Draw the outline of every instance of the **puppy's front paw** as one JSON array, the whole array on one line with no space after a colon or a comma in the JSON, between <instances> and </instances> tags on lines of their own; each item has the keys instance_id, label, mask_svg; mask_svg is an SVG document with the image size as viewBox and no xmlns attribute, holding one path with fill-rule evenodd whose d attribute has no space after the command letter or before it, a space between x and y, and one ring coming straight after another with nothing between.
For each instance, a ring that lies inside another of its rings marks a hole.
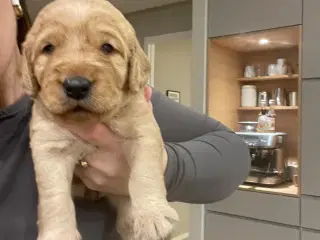
<instances>
[{"instance_id":1,"label":"puppy's front paw","mask_svg":"<svg viewBox=\"0 0 320 240\"><path fill-rule=\"evenodd\" d=\"M142 207L138 209L132 208L125 215L119 216L118 223L118 230L123 239L124 240L168 240L173 230L173 226L175 222L180 221L177 213L171 206L167 204L157 205L156 202L154 206L147 208L142 206Z\"/></svg>"},{"instance_id":2,"label":"puppy's front paw","mask_svg":"<svg viewBox=\"0 0 320 240\"><path fill-rule=\"evenodd\" d=\"M39 233L37 240L81 240L82 238L80 234L77 230L73 231L60 233L58 231L57 233L53 232L45 233Z\"/></svg>"}]
</instances>

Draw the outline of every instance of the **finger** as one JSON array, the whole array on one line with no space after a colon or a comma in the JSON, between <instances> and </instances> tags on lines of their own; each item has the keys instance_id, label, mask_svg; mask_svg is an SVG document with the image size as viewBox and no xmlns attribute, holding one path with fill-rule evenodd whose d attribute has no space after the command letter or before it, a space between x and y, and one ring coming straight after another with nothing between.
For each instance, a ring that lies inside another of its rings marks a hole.
<instances>
[{"instance_id":1,"label":"finger","mask_svg":"<svg viewBox=\"0 0 320 240\"><path fill-rule=\"evenodd\" d=\"M78 165L75 169L75 173L84 183L89 182L90 182L90 189L95 190L101 189L102 188L107 185L108 180L106 176L98 170L91 167L83 168L81 170L79 166ZM96 189L91 189L94 188Z\"/></svg>"},{"instance_id":2,"label":"finger","mask_svg":"<svg viewBox=\"0 0 320 240\"><path fill-rule=\"evenodd\" d=\"M123 181L122 179L114 178L104 178L104 180L100 181L99 181L91 176L94 176L91 174L97 174L92 170L88 170L88 168L85 169L78 166L77 166L75 170L75 174L80 178L85 185L87 187L92 190L102 192L120 195L128 195L128 186L127 181Z\"/></svg>"},{"instance_id":3,"label":"finger","mask_svg":"<svg viewBox=\"0 0 320 240\"><path fill-rule=\"evenodd\" d=\"M72 124L64 123L65 127L74 134L76 135L83 140L91 143L96 146L101 146L106 147L110 145L114 145L118 140L118 139L114 133L108 128L104 125L100 123L90 126L84 127L76 124Z\"/></svg>"},{"instance_id":4,"label":"finger","mask_svg":"<svg viewBox=\"0 0 320 240\"><path fill-rule=\"evenodd\" d=\"M97 153L90 155L86 157L86 160L90 166L91 167L96 169L107 177L125 177L129 175L128 170L129 168L126 161L123 161L121 155L120 157L118 151L112 151L108 152L102 151L98 151Z\"/></svg>"},{"instance_id":5,"label":"finger","mask_svg":"<svg viewBox=\"0 0 320 240\"><path fill-rule=\"evenodd\" d=\"M152 92L152 88L150 86L146 86L145 89L145 97L147 101L150 101L151 100Z\"/></svg>"}]
</instances>

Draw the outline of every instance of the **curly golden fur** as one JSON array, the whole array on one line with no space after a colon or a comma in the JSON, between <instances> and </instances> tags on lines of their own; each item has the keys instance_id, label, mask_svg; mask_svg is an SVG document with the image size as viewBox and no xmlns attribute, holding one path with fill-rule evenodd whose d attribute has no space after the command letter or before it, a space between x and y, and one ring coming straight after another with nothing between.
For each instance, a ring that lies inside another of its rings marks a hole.
<instances>
[{"instance_id":1,"label":"curly golden fur","mask_svg":"<svg viewBox=\"0 0 320 240\"><path fill-rule=\"evenodd\" d=\"M93 145L83 141L58 124L57 121L73 121L80 124L91 124L102 122L123 139L121 144L130 168L129 189L129 197L108 195L109 199L117 209L117 229L123 240L159 240L168 238L173 228L173 223L179 220L177 214L166 201L166 193L163 176L163 164L166 153L159 128L153 116L151 104L146 102L144 96L144 89L149 73L149 63L135 36L135 31L121 13L105 0L56 0L45 7L38 15L23 45L24 85L26 90L34 99L30 129L31 146L39 195L38 220L39 233L38 240L76 240L81 239L77 229L72 193L73 172L77 162L85 156L99 149ZM86 98L78 100L68 97L63 87L65 80L79 75L89 80L91 85L90 93Z\"/></svg>"}]
</instances>

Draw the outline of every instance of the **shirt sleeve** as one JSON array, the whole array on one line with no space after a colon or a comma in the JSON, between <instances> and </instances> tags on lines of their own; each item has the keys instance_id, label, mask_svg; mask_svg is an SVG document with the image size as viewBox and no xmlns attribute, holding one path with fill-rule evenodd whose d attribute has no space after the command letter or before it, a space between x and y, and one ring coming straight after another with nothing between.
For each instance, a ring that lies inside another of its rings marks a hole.
<instances>
[{"instance_id":1,"label":"shirt sleeve","mask_svg":"<svg viewBox=\"0 0 320 240\"><path fill-rule=\"evenodd\" d=\"M152 99L153 109L155 117L160 127L163 138L166 144L166 148L168 155L168 164L165 173L165 178L169 201L176 201L190 203L210 203L224 199L233 193L239 185L243 183L248 174L251 162L248 147L241 138L218 121L206 116L171 100L157 91L153 89Z\"/></svg>"}]
</instances>

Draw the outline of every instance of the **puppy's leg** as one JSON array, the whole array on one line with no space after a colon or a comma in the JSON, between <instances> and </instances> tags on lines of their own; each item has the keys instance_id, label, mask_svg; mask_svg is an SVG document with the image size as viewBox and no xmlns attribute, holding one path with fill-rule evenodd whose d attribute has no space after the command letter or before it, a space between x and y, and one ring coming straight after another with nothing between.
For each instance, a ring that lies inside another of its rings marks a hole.
<instances>
[{"instance_id":1,"label":"puppy's leg","mask_svg":"<svg viewBox=\"0 0 320 240\"><path fill-rule=\"evenodd\" d=\"M74 159L70 156L63 158L56 153L50 153L50 149L40 149L34 146L33 151L33 156L36 178L38 189L39 202L38 209L38 227L39 231L38 240L53 240L57 239L66 240L79 240L81 238L77 230L74 205L71 196L71 184L74 167Z\"/></svg>"},{"instance_id":2,"label":"puppy's leg","mask_svg":"<svg viewBox=\"0 0 320 240\"><path fill-rule=\"evenodd\" d=\"M163 218L154 216L152 218L148 217L151 213L149 214L140 213L138 209L132 206L132 203L129 197L119 196L108 196L108 197L112 204L117 210L117 231L121 236L122 240L138 240L136 239L145 240L153 240L157 239L166 240L171 240L172 224L174 222L177 220L176 214L172 212L172 213L168 218L164 220ZM161 234L156 228L161 224L162 228L158 230L165 229L170 229L168 234ZM153 220L158 219L161 221L153 222L148 222L149 220ZM144 219L142 223L141 219L141 218L146 217L149 219ZM162 235L166 235L166 237L162 237ZM164 214L158 214L162 216ZM173 211L170 209L169 212Z\"/></svg>"},{"instance_id":3,"label":"puppy's leg","mask_svg":"<svg viewBox=\"0 0 320 240\"><path fill-rule=\"evenodd\" d=\"M148 136L144 137L125 143L127 154L127 160L131 168L131 172L129 182L129 190L130 198L122 198L114 199L113 202L118 201L118 214L117 227L119 232L124 240L161 240L168 239L173 230L173 223L178 221L178 216L175 210L171 207L167 201L163 173L163 159L166 155L161 136L159 131L150 131Z\"/></svg>"},{"instance_id":4,"label":"puppy's leg","mask_svg":"<svg viewBox=\"0 0 320 240\"><path fill-rule=\"evenodd\" d=\"M71 184L75 165L78 159L78 154L73 153L80 152L80 148L76 151L75 141L54 139L57 136L62 136L54 130L57 130L51 127L50 133L38 130L32 131L31 138L31 146L39 198L38 203L38 240L80 240L81 238L77 230L74 205L71 195Z\"/></svg>"}]
</instances>

